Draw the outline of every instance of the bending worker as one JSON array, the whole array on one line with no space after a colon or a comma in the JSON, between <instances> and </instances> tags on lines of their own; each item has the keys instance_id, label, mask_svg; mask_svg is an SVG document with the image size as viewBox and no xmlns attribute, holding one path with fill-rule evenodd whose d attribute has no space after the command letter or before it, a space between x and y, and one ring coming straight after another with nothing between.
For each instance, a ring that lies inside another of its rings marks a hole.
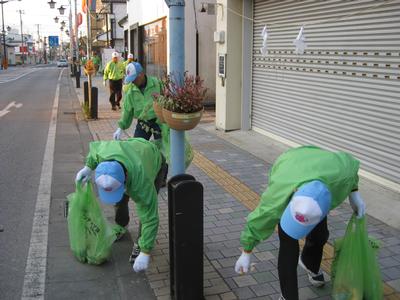
<instances>
[{"instance_id":1,"label":"bending worker","mask_svg":"<svg viewBox=\"0 0 400 300\"><path fill-rule=\"evenodd\" d=\"M167 170L164 158L158 149L154 144L143 139L133 139L122 141L101 141L91 142L89 152L86 161L86 166L77 173L76 181L86 182L90 177L93 169L95 172L95 181L100 199L104 204L111 204L115 206L115 222L125 228L129 222L128 202L130 198L134 201L140 224L138 232L138 242L134 244L130 262L134 262L133 267L134 271L139 272L148 268L150 257L150 252L153 248L158 230L159 219L158 212L158 193Z\"/></svg>"},{"instance_id":2,"label":"bending worker","mask_svg":"<svg viewBox=\"0 0 400 300\"><path fill-rule=\"evenodd\" d=\"M241 234L242 253L235 266L235 272L240 273L245 273L249 271L252 251L257 244L271 236L277 223L280 243L278 262L278 271L282 295L280 299L298 300L297 264L307 271L309 281L315 286L322 286L326 282L320 268L324 246L329 236L327 224L327 216L329 212L343 202L349 196L350 205L360 218L365 214L365 205L358 191L358 176L359 162L349 154L342 152L335 153L312 146L304 146L287 151L278 158L270 170L268 187L261 197L258 207L249 214L245 227ZM299 259L299 248L298 239L306 238L304 247Z\"/></svg>"},{"instance_id":3,"label":"bending worker","mask_svg":"<svg viewBox=\"0 0 400 300\"><path fill-rule=\"evenodd\" d=\"M119 128L115 132L113 136L118 141L121 137L122 130L128 129L131 125L134 118L138 119L134 133L134 137L140 137L149 140L153 134L155 140L161 139L161 130L159 125L157 122L157 118L153 108L153 95L161 93L161 81L155 77L145 75L142 67L138 62L133 62L127 65L126 71L125 84L130 84L124 96L124 100L121 117L118 123Z\"/></svg>"},{"instance_id":4,"label":"bending worker","mask_svg":"<svg viewBox=\"0 0 400 300\"><path fill-rule=\"evenodd\" d=\"M124 77L125 70L124 67L123 62L119 61L119 52L112 52L112 60L108 62L104 70L103 81L104 86L106 86L106 80L109 79L109 84L110 96L109 100L112 106L112 110L117 110L117 105L120 109L120 102L122 98L122 81Z\"/></svg>"}]
</instances>

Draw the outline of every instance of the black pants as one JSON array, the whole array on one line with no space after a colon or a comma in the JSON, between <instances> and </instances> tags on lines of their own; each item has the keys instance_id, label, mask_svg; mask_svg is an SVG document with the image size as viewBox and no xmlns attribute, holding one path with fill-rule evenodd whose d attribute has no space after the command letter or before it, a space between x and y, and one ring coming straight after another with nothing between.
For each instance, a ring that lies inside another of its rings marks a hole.
<instances>
[{"instance_id":1,"label":"black pants","mask_svg":"<svg viewBox=\"0 0 400 300\"><path fill-rule=\"evenodd\" d=\"M125 193L121 201L116 204L115 205L115 222L119 225L124 227L124 226L128 225L130 219L129 214L129 209L128 205L129 201L129 196ZM158 195L158 193L165 179L167 175L168 168L164 158L162 155L162 161L160 169L158 173L154 182L155 187ZM138 235L136 241L136 243L139 239L141 235L141 224L139 221Z\"/></svg>"},{"instance_id":2,"label":"black pants","mask_svg":"<svg viewBox=\"0 0 400 300\"><path fill-rule=\"evenodd\" d=\"M113 108L114 107L117 105L120 105L120 102L122 98L122 79L118 80L109 80L109 84L110 96L109 100ZM116 96L116 100L115 98Z\"/></svg>"},{"instance_id":3,"label":"black pants","mask_svg":"<svg viewBox=\"0 0 400 300\"><path fill-rule=\"evenodd\" d=\"M135 130L134 135L134 137L138 137L143 138L147 140L151 140L150 139L153 134L155 140L160 139L161 137L161 129L159 125L156 122L157 118L146 121L142 120L138 120Z\"/></svg>"},{"instance_id":4,"label":"black pants","mask_svg":"<svg viewBox=\"0 0 400 300\"><path fill-rule=\"evenodd\" d=\"M281 290L282 294L286 300L298 300L298 290L297 269L299 257L299 245L298 240L294 239L285 233L279 223L278 230L280 244L278 260L278 271ZM301 256L302 261L307 268L314 273L319 273L323 252L323 248L329 237L329 232L327 226L327 219L326 217L307 235L306 240Z\"/></svg>"}]
</instances>

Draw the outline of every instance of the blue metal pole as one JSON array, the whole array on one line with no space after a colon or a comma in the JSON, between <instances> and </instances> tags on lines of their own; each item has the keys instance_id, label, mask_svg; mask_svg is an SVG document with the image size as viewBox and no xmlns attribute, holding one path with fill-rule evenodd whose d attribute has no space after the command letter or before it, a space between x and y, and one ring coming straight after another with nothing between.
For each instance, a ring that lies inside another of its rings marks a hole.
<instances>
[{"instance_id":1,"label":"blue metal pole","mask_svg":"<svg viewBox=\"0 0 400 300\"><path fill-rule=\"evenodd\" d=\"M183 78L185 61L184 45L184 9L185 1L174 0L170 1L165 0L169 8L169 19L170 41L170 72L175 80L179 80ZM179 131L171 129L170 131L171 149L171 162L172 166L171 175L173 176L185 173L184 158L184 139L185 135L184 131Z\"/></svg>"}]
</instances>

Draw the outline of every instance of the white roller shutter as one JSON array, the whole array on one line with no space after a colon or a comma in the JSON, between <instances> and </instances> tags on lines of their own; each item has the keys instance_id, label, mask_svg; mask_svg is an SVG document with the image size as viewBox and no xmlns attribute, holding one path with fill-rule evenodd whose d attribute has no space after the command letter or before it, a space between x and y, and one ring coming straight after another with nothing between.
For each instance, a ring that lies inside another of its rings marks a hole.
<instances>
[{"instance_id":1,"label":"white roller shutter","mask_svg":"<svg viewBox=\"0 0 400 300\"><path fill-rule=\"evenodd\" d=\"M254 16L252 82L252 128L266 131L299 144L312 144L334 150L340 149L352 153L361 160L363 169L400 184L400 1L274 1L254 0ZM295 55L293 42L304 23L307 48L304 55ZM262 45L261 31L265 24L269 27L268 55L263 57L259 50Z\"/></svg>"}]
</instances>

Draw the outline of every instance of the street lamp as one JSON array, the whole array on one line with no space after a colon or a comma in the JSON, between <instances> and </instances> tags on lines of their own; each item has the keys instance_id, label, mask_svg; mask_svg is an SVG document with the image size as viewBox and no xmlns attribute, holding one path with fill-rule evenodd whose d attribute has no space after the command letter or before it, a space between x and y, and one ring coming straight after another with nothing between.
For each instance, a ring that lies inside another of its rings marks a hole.
<instances>
[{"instance_id":1,"label":"street lamp","mask_svg":"<svg viewBox=\"0 0 400 300\"><path fill-rule=\"evenodd\" d=\"M4 69L8 69L7 52L5 38L5 33L4 23L4 19L3 4L7 3L8 2L14 1L16 0L0 0L2 15L2 28L4 53L3 56L3 60L2 65ZM22 0L18 0L16 1L21 1Z\"/></svg>"},{"instance_id":2,"label":"street lamp","mask_svg":"<svg viewBox=\"0 0 400 300\"><path fill-rule=\"evenodd\" d=\"M60 14L63 15L64 15L65 9L62 4L58 9Z\"/></svg>"},{"instance_id":3,"label":"street lamp","mask_svg":"<svg viewBox=\"0 0 400 300\"><path fill-rule=\"evenodd\" d=\"M66 24L65 21L63 21L60 23L63 28Z\"/></svg>"},{"instance_id":4,"label":"street lamp","mask_svg":"<svg viewBox=\"0 0 400 300\"><path fill-rule=\"evenodd\" d=\"M55 8L55 4L56 2L52 0L51 0L47 3L49 4L51 9Z\"/></svg>"},{"instance_id":5,"label":"street lamp","mask_svg":"<svg viewBox=\"0 0 400 300\"><path fill-rule=\"evenodd\" d=\"M55 23L58 23L59 19L57 16L54 18Z\"/></svg>"}]
</instances>

